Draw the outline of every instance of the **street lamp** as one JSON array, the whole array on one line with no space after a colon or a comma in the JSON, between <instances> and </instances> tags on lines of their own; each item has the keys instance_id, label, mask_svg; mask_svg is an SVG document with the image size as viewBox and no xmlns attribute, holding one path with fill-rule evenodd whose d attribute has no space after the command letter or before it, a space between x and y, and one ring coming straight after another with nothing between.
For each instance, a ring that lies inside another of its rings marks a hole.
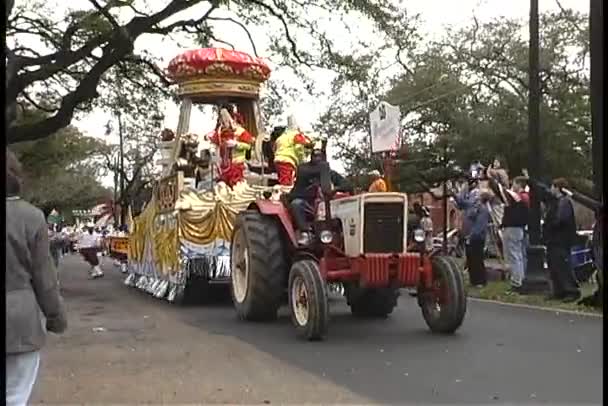
<instances>
[{"instance_id":1,"label":"street lamp","mask_svg":"<svg viewBox=\"0 0 608 406\"><path fill-rule=\"evenodd\" d=\"M541 100L539 70L539 19L538 0L530 0L529 39L529 89L528 112L528 167L530 179L540 179L542 172L542 154L540 134L540 106ZM528 228L530 240L530 245L528 249L528 260L525 279L521 290L526 293L533 293L547 291L548 283L544 268L546 248L542 245L540 220L541 216L540 197L540 191L533 181L530 187L530 212Z\"/></svg>"}]
</instances>

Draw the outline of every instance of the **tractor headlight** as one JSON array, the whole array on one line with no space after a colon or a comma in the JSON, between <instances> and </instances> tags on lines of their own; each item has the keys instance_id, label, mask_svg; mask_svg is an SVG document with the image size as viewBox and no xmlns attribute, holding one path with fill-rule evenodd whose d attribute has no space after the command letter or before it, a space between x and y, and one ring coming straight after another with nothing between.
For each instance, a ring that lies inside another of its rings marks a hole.
<instances>
[{"instance_id":1,"label":"tractor headlight","mask_svg":"<svg viewBox=\"0 0 608 406\"><path fill-rule=\"evenodd\" d=\"M316 215L316 219L319 221L324 221L326 218L325 206L322 201L318 206Z\"/></svg>"},{"instance_id":2,"label":"tractor headlight","mask_svg":"<svg viewBox=\"0 0 608 406\"><path fill-rule=\"evenodd\" d=\"M419 243L420 243L424 242L425 238L425 234L423 230L421 229L415 229L413 235L414 240Z\"/></svg>"},{"instance_id":3,"label":"tractor headlight","mask_svg":"<svg viewBox=\"0 0 608 406\"><path fill-rule=\"evenodd\" d=\"M325 230L323 232L322 230L319 236L321 242L325 244L328 244L332 242L333 238L333 234L331 231Z\"/></svg>"}]
</instances>

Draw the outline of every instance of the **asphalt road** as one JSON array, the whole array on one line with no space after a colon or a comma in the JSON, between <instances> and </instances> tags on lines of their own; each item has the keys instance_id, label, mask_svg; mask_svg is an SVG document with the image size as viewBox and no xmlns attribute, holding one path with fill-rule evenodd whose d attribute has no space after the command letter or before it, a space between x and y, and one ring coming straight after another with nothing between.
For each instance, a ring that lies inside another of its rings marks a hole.
<instances>
[{"instance_id":1,"label":"asphalt road","mask_svg":"<svg viewBox=\"0 0 608 406\"><path fill-rule=\"evenodd\" d=\"M360 403L425 404L433 403L488 404L520 403L571 404L602 404L602 319L471 302L464 325L455 336L435 336L428 332L414 299L406 295L400 299L400 306L388 320L364 321L353 319L343 301L333 302L329 337L326 341L310 343L296 339L285 308L279 321L271 324L246 323L237 320L228 300L205 306L177 307L122 284L123 276L109 262L105 262L106 278L88 281L84 262L77 255L63 259L61 281L69 313L69 330L62 336L51 336L44 351L40 374L34 390L32 403L252 403Z\"/></svg>"}]
</instances>

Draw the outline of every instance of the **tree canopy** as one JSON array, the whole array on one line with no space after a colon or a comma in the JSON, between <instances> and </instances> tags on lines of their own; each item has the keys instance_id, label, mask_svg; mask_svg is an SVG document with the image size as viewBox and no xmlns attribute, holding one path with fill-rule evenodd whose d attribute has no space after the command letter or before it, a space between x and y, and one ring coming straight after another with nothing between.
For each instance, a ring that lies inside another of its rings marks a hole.
<instances>
[{"instance_id":1,"label":"tree canopy","mask_svg":"<svg viewBox=\"0 0 608 406\"><path fill-rule=\"evenodd\" d=\"M390 0L182 0L161 1L141 0L89 0L89 6L80 3L63 14L41 0L6 2L7 75L5 116L7 123L6 135L8 143L44 138L69 125L76 113L90 110L99 95L99 88L107 79L108 71L117 66L142 70L162 84L168 82L151 53L136 48L135 41L144 36L168 36L178 33L186 36L202 45L215 44L231 46L218 35L219 26L231 26L241 30L251 40L253 53L258 52L248 27L266 25L277 28L268 32L269 56L276 63L300 70L315 68L328 69L347 79L361 68L359 59L351 56L350 48L336 45L343 43L342 36L331 35L328 30L340 24L347 33L354 20L359 27L366 26L379 38L388 44L382 50L390 48L398 55L405 49L413 21L402 5ZM24 123L15 122L17 110L27 103L48 114L39 121ZM362 40L363 46L374 47Z\"/></svg>"},{"instance_id":2,"label":"tree canopy","mask_svg":"<svg viewBox=\"0 0 608 406\"><path fill-rule=\"evenodd\" d=\"M453 165L465 168L476 158L487 164L497 155L502 156L513 175L518 175L527 164L527 147L528 45L526 36L527 21L511 19L498 19L483 23L476 20L462 29L448 31L442 39L430 41L412 53L407 66L388 80L389 88L378 86L375 71L367 71L358 78L361 83L361 96L342 103L338 95L332 109L322 117L321 124L346 141L342 142L339 155L352 173L368 170L379 164L369 160L368 113L382 99L399 106L403 115L403 137L407 144L409 165L402 165L400 181L414 188L420 175L437 180L443 178L441 169L444 144L438 139L446 139L449 147L448 158ZM589 96L588 31L588 17L570 10L543 14L541 18L541 133L545 171L548 176L590 179L591 175L591 130Z\"/></svg>"},{"instance_id":3,"label":"tree canopy","mask_svg":"<svg viewBox=\"0 0 608 406\"><path fill-rule=\"evenodd\" d=\"M106 146L97 139L84 136L74 127L69 126L44 139L16 144L10 146L23 165L25 175L23 197L46 212L50 212L54 207L64 214L74 209L88 209L99 203L107 201L112 198L111 192L102 186L98 180L100 174L98 164L95 159Z\"/></svg>"}]
</instances>

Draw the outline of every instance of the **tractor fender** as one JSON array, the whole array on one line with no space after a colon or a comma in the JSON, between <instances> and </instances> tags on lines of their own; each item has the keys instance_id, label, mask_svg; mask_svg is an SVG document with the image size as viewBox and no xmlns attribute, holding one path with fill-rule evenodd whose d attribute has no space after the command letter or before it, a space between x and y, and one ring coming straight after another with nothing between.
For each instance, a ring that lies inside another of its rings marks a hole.
<instances>
[{"instance_id":1,"label":"tractor fender","mask_svg":"<svg viewBox=\"0 0 608 406\"><path fill-rule=\"evenodd\" d=\"M297 242L296 235L288 210L283 204L283 202L267 200L258 200L249 205L248 210L257 210L263 215L277 218L281 224L286 234L290 241L292 246L296 246Z\"/></svg>"},{"instance_id":2,"label":"tractor fender","mask_svg":"<svg viewBox=\"0 0 608 406\"><path fill-rule=\"evenodd\" d=\"M292 262L294 263L298 261L305 260L309 260L318 263L320 262L319 258L311 252L304 250L297 250L294 255L293 261Z\"/></svg>"}]
</instances>

